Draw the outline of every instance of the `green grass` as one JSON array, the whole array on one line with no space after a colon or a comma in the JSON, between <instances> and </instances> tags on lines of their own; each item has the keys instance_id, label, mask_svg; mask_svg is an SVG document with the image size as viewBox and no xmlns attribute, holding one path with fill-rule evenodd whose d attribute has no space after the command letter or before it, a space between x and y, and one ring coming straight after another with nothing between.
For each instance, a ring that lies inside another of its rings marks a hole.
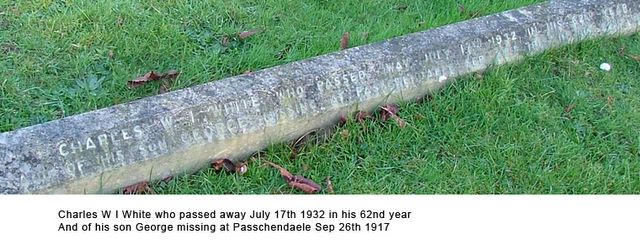
<instances>
[{"instance_id":1,"label":"green grass","mask_svg":"<svg viewBox=\"0 0 640 245\"><path fill-rule=\"evenodd\" d=\"M0 103L0 133L153 95L158 91L158 84L131 91L126 82L151 70L164 71L173 69L181 71L181 76L174 84L173 89L183 88L239 74L249 70L258 70L339 50L341 35L347 31L351 32L351 46L357 46L470 18L473 13L488 14L540 1L530 0L506 1L458 1L469 10L460 14L456 1L331 1L319 0L213 1L134 1L44 0L20 1L0 0ZM264 31L243 42L232 43L231 47L222 47L220 40L225 36L233 36L239 32L255 29Z\"/></svg>"},{"instance_id":2,"label":"green grass","mask_svg":"<svg viewBox=\"0 0 640 245\"><path fill-rule=\"evenodd\" d=\"M335 193L640 193L640 102L638 98L640 63L629 56L640 55L640 36L590 41L550 51L517 64L493 68L485 73L461 78L426 102L402 104L400 115L410 126L401 129L393 122L367 121L364 125L352 120L322 141L305 143L294 155L289 144L274 145L249 159L249 171L243 177L207 170L151 185L157 193L300 193L289 188L275 170L265 165L264 159L280 164L295 174L302 174L324 185L324 178L331 176ZM342 32L351 31L351 46L357 46L470 18L477 13L484 15L540 1L238 1L224 5L219 2L193 1L189 4L177 1L148 1L143 4L134 1L120 0L107 3L88 1L34 1L0 2L0 112L0 132L14 129L156 94L159 85L150 85L134 90L127 88L126 81L150 70L180 70L182 74L173 86L178 89L238 74L248 70L257 70L338 50ZM262 29L261 33L227 47L220 45L220 38L251 29ZM612 72L603 72L597 68L602 61L613 64ZM462 14L456 3L462 3L467 11Z\"/></svg>"},{"instance_id":3,"label":"green grass","mask_svg":"<svg viewBox=\"0 0 640 245\"><path fill-rule=\"evenodd\" d=\"M250 171L243 177L206 170L194 175L182 176L167 183L159 182L154 187L159 193L298 193L288 187L275 170L263 164L265 160L281 164L294 173L301 174L324 184L325 176L331 176L335 193L553 193L557 194L578 193L600 194L607 193L640 193L640 100L637 96L640 92L640 63L630 58L625 54L640 54L640 35L630 37L591 41L551 51L516 64L494 68L481 75L470 76L456 80L453 85L434 95L431 100L420 103L411 102L402 105L400 115L410 126L401 129L395 122L368 121L364 126L354 120L337 129L327 142L306 144L292 159L292 147L286 144L273 146L249 160ZM606 61L614 65L610 73L599 70L599 64Z\"/></svg>"}]
</instances>

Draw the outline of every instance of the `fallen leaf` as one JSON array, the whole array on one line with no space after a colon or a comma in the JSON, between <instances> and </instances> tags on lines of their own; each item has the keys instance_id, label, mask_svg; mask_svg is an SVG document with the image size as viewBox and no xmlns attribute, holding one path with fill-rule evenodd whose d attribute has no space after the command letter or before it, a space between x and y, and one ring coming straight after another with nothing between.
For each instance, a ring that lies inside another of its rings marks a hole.
<instances>
[{"instance_id":1,"label":"fallen leaf","mask_svg":"<svg viewBox=\"0 0 640 245\"><path fill-rule=\"evenodd\" d=\"M113 50L109 50L108 53L108 57L109 59L113 59L114 58L114 54Z\"/></svg>"},{"instance_id":2,"label":"fallen leaf","mask_svg":"<svg viewBox=\"0 0 640 245\"><path fill-rule=\"evenodd\" d=\"M342 37L341 39L340 46L342 50L347 49L349 47L349 43L350 33L348 32L344 32Z\"/></svg>"},{"instance_id":3,"label":"fallen leaf","mask_svg":"<svg viewBox=\"0 0 640 245\"><path fill-rule=\"evenodd\" d=\"M162 79L173 79L177 78L177 77L180 73L179 71L175 70L171 70L162 75L161 76Z\"/></svg>"},{"instance_id":4,"label":"fallen leaf","mask_svg":"<svg viewBox=\"0 0 640 245\"><path fill-rule=\"evenodd\" d=\"M248 167L247 162L243 162L235 166L235 172L240 175L244 175L248 170Z\"/></svg>"},{"instance_id":5,"label":"fallen leaf","mask_svg":"<svg viewBox=\"0 0 640 245\"><path fill-rule=\"evenodd\" d=\"M226 172L232 173L236 173L240 175L244 175L248 170L248 165L246 161L235 164L229 159L225 158L221 159L214 160L211 164L212 168L216 171L220 171L223 170Z\"/></svg>"},{"instance_id":6,"label":"fallen leaf","mask_svg":"<svg viewBox=\"0 0 640 245\"><path fill-rule=\"evenodd\" d=\"M212 168L217 171L223 170L223 169L227 171L235 171L235 167L234 163L230 160L226 158L222 158L224 159L218 159L212 162Z\"/></svg>"},{"instance_id":7,"label":"fallen leaf","mask_svg":"<svg viewBox=\"0 0 640 245\"><path fill-rule=\"evenodd\" d=\"M321 190L321 186L311 180L299 175L293 176L289 171L282 167L274 163L265 160L266 163L279 170L281 176L287 181L288 185L292 187L303 191L306 193L311 194L316 193Z\"/></svg>"},{"instance_id":8,"label":"fallen leaf","mask_svg":"<svg viewBox=\"0 0 640 245\"><path fill-rule=\"evenodd\" d=\"M302 190L307 193L312 194L317 192L321 190L321 186L313 181L302 176L298 175L294 176L293 175L293 179L289 184L289 185Z\"/></svg>"},{"instance_id":9,"label":"fallen leaf","mask_svg":"<svg viewBox=\"0 0 640 245\"><path fill-rule=\"evenodd\" d=\"M393 104L389 104L382 107L381 106L382 111L381 112L382 120L385 121L386 121L394 115L395 115L399 112L399 108L395 105Z\"/></svg>"},{"instance_id":10,"label":"fallen leaf","mask_svg":"<svg viewBox=\"0 0 640 245\"><path fill-rule=\"evenodd\" d=\"M343 114L341 114L338 121L338 126L342 126L346 124L347 123L347 119L345 115Z\"/></svg>"},{"instance_id":11,"label":"fallen leaf","mask_svg":"<svg viewBox=\"0 0 640 245\"><path fill-rule=\"evenodd\" d=\"M147 181L143 181L132 185L128 186L123 189L123 194L155 194L155 191L150 187L148 182Z\"/></svg>"},{"instance_id":12,"label":"fallen leaf","mask_svg":"<svg viewBox=\"0 0 640 245\"><path fill-rule=\"evenodd\" d=\"M312 194L316 193L321 189L319 189L315 187L304 183L298 182L293 182L293 181L288 183L291 187L304 191L305 193Z\"/></svg>"},{"instance_id":13,"label":"fallen leaf","mask_svg":"<svg viewBox=\"0 0 640 245\"><path fill-rule=\"evenodd\" d=\"M640 55L635 55L629 54L628 56L632 59L636 61L639 61L640 63Z\"/></svg>"},{"instance_id":14,"label":"fallen leaf","mask_svg":"<svg viewBox=\"0 0 640 245\"><path fill-rule=\"evenodd\" d=\"M151 71L142 76L132 80L128 81L129 88L136 88L146 84L149 82L164 79L174 79L178 76L180 72L175 70L171 70L166 73L162 74L158 74L153 71Z\"/></svg>"},{"instance_id":15,"label":"fallen leaf","mask_svg":"<svg viewBox=\"0 0 640 245\"><path fill-rule=\"evenodd\" d=\"M293 175L286 169L274 163L267 161L265 161L266 163L275 168L279 170L281 176L288 182L292 181L293 177Z\"/></svg>"},{"instance_id":16,"label":"fallen leaf","mask_svg":"<svg viewBox=\"0 0 640 245\"><path fill-rule=\"evenodd\" d=\"M356 119L360 124L364 124L364 123L367 119L371 119L372 118L370 114L368 112L364 111L358 111L356 115Z\"/></svg>"},{"instance_id":17,"label":"fallen leaf","mask_svg":"<svg viewBox=\"0 0 640 245\"><path fill-rule=\"evenodd\" d=\"M244 40L256 34L261 32L262 31L258 29L254 29L256 30L245 31L238 33L238 39L240 40Z\"/></svg>"},{"instance_id":18,"label":"fallen leaf","mask_svg":"<svg viewBox=\"0 0 640 245\"><path fill-rule=\"evenodd\" d=\"M246 71L241 74L243 75L249 75L253 73L251 70L246 70Z\"/></svg>"},{"instance_id":19,"label":"fallen leaf","mask_svg":"<svg viewBox=\"0 0 640 245\"><path fill-rule=\"evenodd\" d=\"M131 88L135 88L143 85L151 81L159 80L161 77L153 71L151 71L142 76L129 81L129 87Z\"/></svg>"},{"instance_id":20,"label":"fallen leaf","mask_svg":"<svg viewBox=\"0 0 640 245\"><path fill-rule=\"evenodd\" d=\"M395 105L393 104L389 104L382 107L380 108L382 109L381 114L382 120L385 121L389 119L390 118L394 119L399 126L399 127L403 128L406 126L406 122L398 116L397 115L398 111L399 113L399 108Z\"/></svg>"},{"instance_id":21,"label":"fallen leaf","mask_svg":"<svg viewBox=\"0 0 640 245\"><path fill-rule=\"evenodd\" d=\"M169 71L163 75L162 74L162 79L166 80L160 85L158 93L159 94L165 93L171 91L171 88L173 84L173 80L175 80L179 74L179 71L175 70L171 70Z\"/></svg>"},{"instance_id":22,"label":"fallen leaf","mask_svg":"<svg viewBox=\"0 0 640 245\"><path fill-rule=\"evenodd\" d=\"M327 193L333 194L334 192L333 186L332 184L331 177L329 176L326 177Z\"/></svg>"}]
</instances>

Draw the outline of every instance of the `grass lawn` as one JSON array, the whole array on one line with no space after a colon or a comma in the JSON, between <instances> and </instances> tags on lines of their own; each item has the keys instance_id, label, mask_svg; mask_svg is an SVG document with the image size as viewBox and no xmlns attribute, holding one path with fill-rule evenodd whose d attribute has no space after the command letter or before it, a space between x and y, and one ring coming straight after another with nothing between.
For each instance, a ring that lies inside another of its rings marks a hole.
<instances>
[{"instance_id":1,"label":"grass lawn","mask_svg":"<svg viewBox=\"0 0 640 245\"><path fill-rule=\"evenodd\" d=\"M312 140L295 149L288 144L274 145L249 160L249 171L242 177L206 170L192 175L176 176L172 181L153 183L152 188L158 193L300 193L288 187L276 170L265 165L264 160L274 162L325 185L324 179L330 175L336 193L640 193L640 101L637 95L640 91L640 36L590 41L550 51L517 64L493 68L484 73L461 78L428 101L401 105L400 115L410 126L401 128L391 121L370 120L363 124L351 120L324 140ZM127 0L96 3L92 1L0 1L0 132L11 130L153 95L158 91L158 83L130 90L125 82L151 70L178 70L182 73L171 89L178 89L242 73L248 70L257 70L338 50L343 32L351 32L351 47L538 2L533 0L503 1L236 1L224 4L220 1L147 1L143 3ZM262 30L243 42L232 38L229 44L222 45L224 39L249 30ZM612 63L613 68L609 73L597 68L602 62Z\"/></svg>"}]
</instances>

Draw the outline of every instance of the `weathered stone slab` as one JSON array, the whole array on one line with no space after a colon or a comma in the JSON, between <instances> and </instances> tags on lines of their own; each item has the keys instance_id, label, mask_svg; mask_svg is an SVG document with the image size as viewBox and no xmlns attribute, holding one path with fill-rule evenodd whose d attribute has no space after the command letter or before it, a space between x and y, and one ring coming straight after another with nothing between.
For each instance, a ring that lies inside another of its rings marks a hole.
<instances>
[{"instance_id":1,"label":"weathered stone slab","mask_svg":"<svg viewBox=\"0 0 640 245\"><path fill-rule=\"evenodd\" d=\"M448 82L450 78L482 70L489 66L505 63L561 45L603 36L630 34L637 31L640 24L640 0L570 0L545 3L388 40L384 42L358 47L211 83L140 100L5 133L0 134L0 193L85 193L108 192L136 182L199 169L215 158L241 158L270 144L294 138L312 129L334 123L340 115L359 110L368 110L385 103L413 98L434 91Z\"/></svg>"}]
</instances>

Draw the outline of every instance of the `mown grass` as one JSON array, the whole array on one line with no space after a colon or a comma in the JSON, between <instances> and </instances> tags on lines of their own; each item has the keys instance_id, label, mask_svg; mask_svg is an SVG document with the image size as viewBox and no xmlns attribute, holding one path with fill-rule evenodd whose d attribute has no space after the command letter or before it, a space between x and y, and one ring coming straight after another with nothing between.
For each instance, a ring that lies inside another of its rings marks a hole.
<instances>
[{"instance_id":1,"label":"mown grass","mask_svg":"<svg viewBox=\"0 0 640 245\"><path fill-rule=\"evenodd\" d=\"M281 164L294 173L302 174L325 185L324 179L330 175L335 193L541 193L567 194L640 193L640 110L639 87L640 63L628 55L640 54L640 35L629 37L592 41L550 51L517 64L493 68L485 73L458 79L450 86L433 96L431 100L420 103L410 102L402 105L400 115L410 126L401 129L395 122L368 121L363 125L353 119L338 129L327 142L307 144L293 156L291 144L275 145L249 160L250 171L243 177L208 170L192 175L179 177L167 183L159 181L154 188L161 193L298 193L287 186L276 170L265 165L264 160ZM597 67L603 62L610 62L614 67L611 72L604 72Z\"/></svg>"},{"instance_id":2,"label":"mown grass","mask_svg":"<svg viewBox=\"0 0 640 245\"><path fill-rule=\"evenodd\" d=\"M364 125L352 120L323 142L308 142L294 152L289 144L274 145L249 160L249 171L243 177L207 170L151 185L157 193L300 193L289 188L275 170L264 165L264 160L274 162L325 185L324 179L330 175L336 193L640 193L640 118L638 94L640 64L630 56L640 54L640 37L636 36L592 41L550 51L517 64L492 68L485 73L461 78L426 102L402 104L400 115L410 126L401 129L393 122L367 121ZM217 1L148 1L144 3L121 0L107 3L87 1L36 1L2 2L0 6L0 38L3 52L0 61L0 131L6 131L156 94L158 84L134 90L127 88L126 81L150 70L178 69L183 73L173 86L177 89L241 73L247 70L256 70L338 50L343 31L351 32L351 47L540 1L238 1L223 4ZM254 29L263 31L249 39L226 47L219 44L223 36ZM597 68L602 61L613 64L612 72L603 72ZM461 12L458 4L466 7Z\"/></svg>"},{"instance_id":3,"label":"mown grass","mask_svg":"<svg viewBox=\"0 0 640 245\"><path fill-rule=\"evenodd\" d=\"M347 31L351 33L351 46L357 46L470 18L475 15L492 13L540 1L532 0L504 1L444 1L378 1L272 0L210 1L206 0L186 1L153 0L144 2L129 0L105 1L73 0L46 0L18 1L0 0L0 120L0 132L36 124L153 95L158 92L158 84L131 91L126 82L151 70L164 71L174 69L182 72L172 89L179 89L239 74L249 70L257 70L339 50L341 36ZM233 37L240 31L263 30L244 42L233 42L226 48L220 43L224 36ZM466 11L460 12L457 4L464 4Z\"/></svg>"}]
</instances>

